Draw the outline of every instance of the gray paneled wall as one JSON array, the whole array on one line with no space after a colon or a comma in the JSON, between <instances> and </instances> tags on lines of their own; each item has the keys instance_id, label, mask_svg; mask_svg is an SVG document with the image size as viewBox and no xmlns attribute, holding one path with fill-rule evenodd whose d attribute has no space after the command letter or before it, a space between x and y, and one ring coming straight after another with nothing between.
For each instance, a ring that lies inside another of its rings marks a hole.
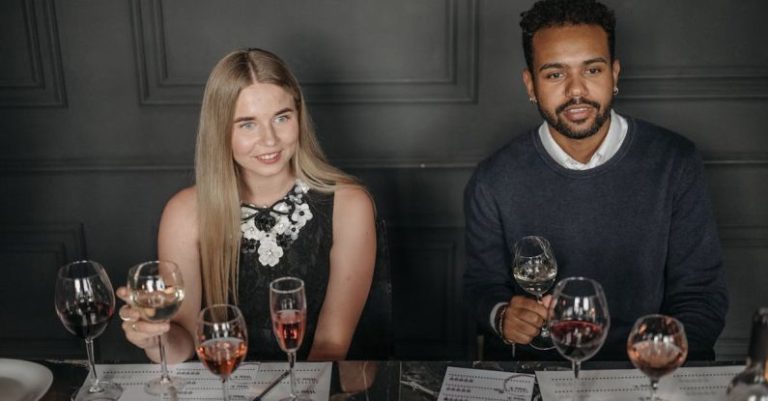
<instances>
[{"instance_id":1,"label":"gray paneled wall","mask_svg":"<svg viewBox=\"0 0 768 401\"><path fill-rule=\"evenodd\" d=\"M380 215L389 223L394 291L395 348L399 357L417 359L474 358L473 323L464 318L461 277L464 259L462 189L476 163L519 132L540 122L536 111L528 102L519 76L524 65L517 24L520 15L533 1L471 0L321 0L206 1L158 0L105 1L21 0L0 2L0 268L4 277L0 284L0 356L83 356L80 341L67 335L53 311L54 271L65 261L86 256L105 263L114 283L121 286L131 264L154 257L157 221L165 200L178 189L191 184L195 132L203 83L214 62L234 47L264 47L286 58L303 84L323 147L335 163L363 179L373 191ZM763 131L768 124L768 48L762 41L768 34L768 3L761 0L730 2L605 0L617 10L619 22L617 52L623 66L616 109L681 132L698 143L704 155L721 233L732 300L727 325L717 349L719 359L741 358L745 354L750 314L758 305L768 305L768 206L768 138ZM102 359L143 358L122 340L117 320L98 342Z\"/></svg>"}]
</instances>

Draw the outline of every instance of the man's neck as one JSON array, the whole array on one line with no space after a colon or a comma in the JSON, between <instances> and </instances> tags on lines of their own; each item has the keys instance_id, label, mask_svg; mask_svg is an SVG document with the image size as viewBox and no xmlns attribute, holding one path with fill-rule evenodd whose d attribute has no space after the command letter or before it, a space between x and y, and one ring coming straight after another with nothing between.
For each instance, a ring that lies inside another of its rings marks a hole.
<instances>
[{"instance_id":1,"label":"man's neck","mask_svg":"<svg viewBox=\"0 0 768 401\"><path fill-rule=\"evenodd\" d=\"M585 164L589 162L594 154L600 146L607 135L610 125L610 118L603 125L597 133L586 138L580 139L572 139L558 132L548 125L549 132L554 140L570 157L579 162Z\"/></svg>"}]
</instances>

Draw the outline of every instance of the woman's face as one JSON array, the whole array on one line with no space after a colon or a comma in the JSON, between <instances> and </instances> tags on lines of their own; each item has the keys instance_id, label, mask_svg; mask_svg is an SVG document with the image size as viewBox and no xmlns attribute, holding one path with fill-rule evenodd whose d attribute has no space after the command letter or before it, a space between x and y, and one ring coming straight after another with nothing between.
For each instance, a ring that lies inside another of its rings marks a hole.
<instances>
[{"instance_id":1,"label":"woman's face","mask_svg":"<svg viewBox=\"0 0 768 401\"><path fill-rule=\"evenodd\" d=\"M299 137L299 124L295 101L291 95L281 87L273 84L255 83L242 90L237 100L233 119L232 146L234 160L239 166L244 179L278 179L291 177L290 162L296 151Z\"/></svg>"}]
</instances>

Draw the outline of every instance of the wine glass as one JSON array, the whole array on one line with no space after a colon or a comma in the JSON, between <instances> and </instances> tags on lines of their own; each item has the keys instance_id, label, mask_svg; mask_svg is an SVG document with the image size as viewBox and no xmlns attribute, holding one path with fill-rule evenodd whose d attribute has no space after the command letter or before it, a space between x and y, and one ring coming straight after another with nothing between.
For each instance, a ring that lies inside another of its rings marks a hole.
<instances>
[{"instance_id":1,"label":"wine glass","mask_svg":"<svg viewBox=\"0 0 768 401\"><path fill-rule=\"evenodd\" d=\"M248 343L246 323L240 309L234 305L218 304L204 308L198 315L195 339L196 353L205 366L213 373L221 377L224 401L229 401L229 391L227 381L229 377L236 369L246 356Z\"/></svg>"},{"instance_id":2,"label":"wine glass","mask_svg":"<svg viewBox=\"0 0 768 401\"><path fill-rule=\"evenodd\" d=\"M592 279L581 277L570 277L559 282L555 287L549 311L550 320L549 325L552 339L556 349L565 358L571 361L575 378L578 379L581 362L590 358L596 354L603 345L610 326L610 317L606 299L601 285Z\"/></svg>"},{"instance_id":3,"label":"wine glass","mask_svg":"<svg viewBox=\"0 0 768 401\"><path fill-rule=\"evenodd\" d=\"M512 268L513 276L522 289L536 297L537 301L541 304L543 294L551 288L555 281L557 274L557 264L549 242L545 238L538 236L526 236L514 244L514 258ZM536 349L545 350L554 348L549 331L545 322L538 336L534 337L529 345Z\"/></svg>"},{"instance_id":4,"label":"wine glass","mask_svg":"<svg viewBox=\"0 0 768 401\"><path fill-rule=\"evenodd\" d=\"M166 261L148 261L129 268L127 286L130 291L130 299L132 306L139 311L142 319L152 322L162 322L169 321L178 310L184 297L183 282L180 270L174 262ZM145 388L146 392L153 395L173 395L184 386L185 382L178 378L172 378L168 372L162 336L158 336L157 340L158 344L161 366L161 376L148 382Z\"/></svg>"},{"instance_id":5,"label":"wine glass","mask_svg":"<svg viewBox=\"0 0 768 401\"><path fill-rule=\"evenodd\" d=\"M307 398L301 397L297 394L295 386L294 366L296 358L296 352L301 346L306 326L306 298L303 280L293 277L283 277L270 282L270 308L273 325L273 330L280 347L288 355L290 383L290 396L280 401L301 400L310 400Z\"/></svg>"},{"instance_id":6,"label":"wine glass","mask_svg":"<svg viewBox=\"0 0 768 401\"><path fill-rule=\"evenodd\" d=\"M671 373L684 363L686 359L688 350L688 344L683 324L673 317L657 314L640 317L635 323L627 339L627 350L629 358L635 367L649 377L651 390L651 401L657 400L656 394L660 378Z\"/></svg>"},{"instance_id":7,"label":"wine glass","mask_svg":"<svg viewBox=\"0 0 768 401\"><path fill-rule=\"evenodd\" d=\"M89 384L82 387L72 400L76 401L95 400L116 400L122 395L122 387L118 384L99 379L96 371L93 347L93 340L104 332L115 309L115 298L111 283L105 270L99 263L87 260L73 262L61 267L58 271L55 289L55 306L57 314L67 330L85 340L90 371L90 377Z\"/></svg>"}]
</instances>

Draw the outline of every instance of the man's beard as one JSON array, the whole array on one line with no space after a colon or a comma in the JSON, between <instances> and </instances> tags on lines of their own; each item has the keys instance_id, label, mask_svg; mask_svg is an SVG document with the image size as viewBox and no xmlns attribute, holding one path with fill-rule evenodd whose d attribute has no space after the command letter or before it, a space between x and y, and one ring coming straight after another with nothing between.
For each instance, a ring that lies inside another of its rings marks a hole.
<instances>
[{"instance_id":1,"label":"man's beard","mask_svg":"<svg viewBox=\"0 0 768 401\"><path fill-rule=\"evenodd\" d=\"M598 132L603 125L609 118L613 102L613 98L610 99L609 103L602 113L598 112L593 124L588 128L584 130L575 130L568 126L564 120L558 116L568 107L581 104L589 105L593 107L597 110L601 110L601 106L598 102L587 99L580 99L578 102L574 97L567 102L557 107L554 116L543 109L540 103L537 103L537 107L541 115L551 128L571 139L583 139L592 136Z\"/></svg>"}]
</instances>

